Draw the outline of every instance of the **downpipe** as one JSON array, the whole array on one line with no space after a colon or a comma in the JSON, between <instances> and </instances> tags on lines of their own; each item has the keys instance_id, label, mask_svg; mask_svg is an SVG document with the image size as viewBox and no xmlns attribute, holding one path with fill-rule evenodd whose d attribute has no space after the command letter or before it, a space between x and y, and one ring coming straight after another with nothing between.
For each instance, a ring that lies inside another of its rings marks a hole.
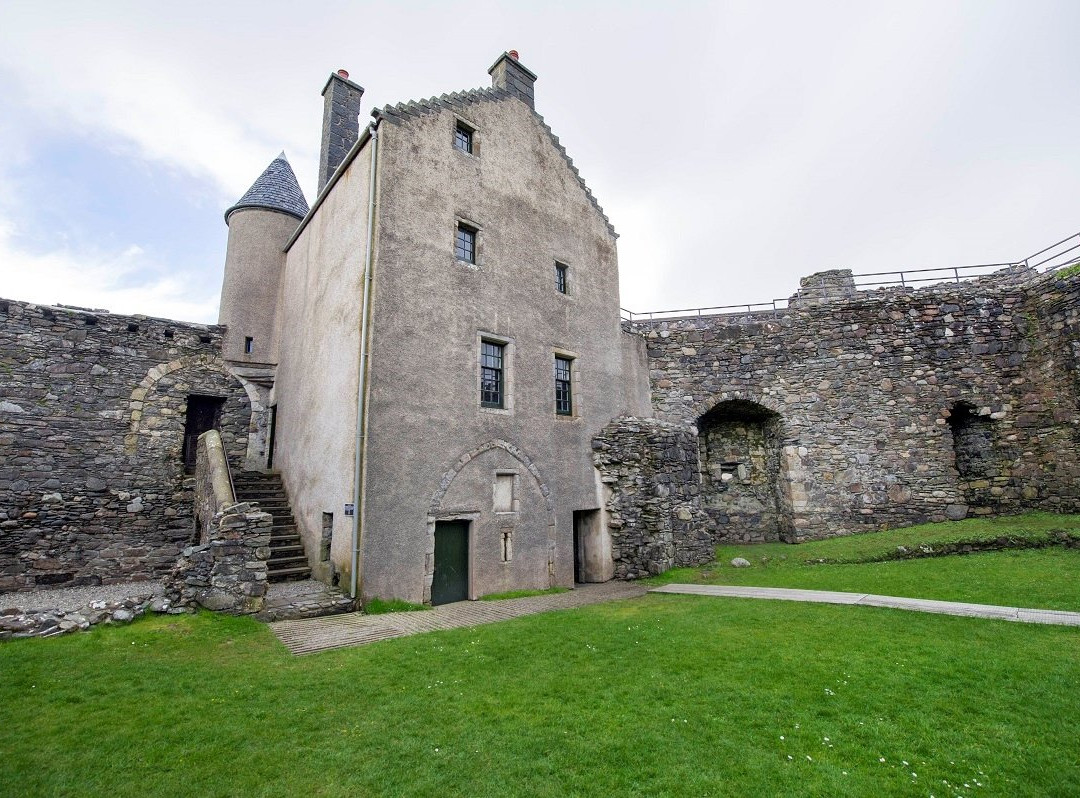
<instances>
[{"instance_id":1,"label":"downpipe","mask_svg":"<svg viewBox=\"0 0 1080 798\"><path fill-rule=\"evenodd\" d=\"M371 272L374 241L375 195L378 148L378 122L369 126L371 145L371 160L366 244L363 279L357 406L357 414L354 467L354 503L352 537L350 596L355 600L358 596L358 576L363 525L363 482L365 474L366 414L367 362L368 331L370 310Z\"/></svg>"}]
</instances>

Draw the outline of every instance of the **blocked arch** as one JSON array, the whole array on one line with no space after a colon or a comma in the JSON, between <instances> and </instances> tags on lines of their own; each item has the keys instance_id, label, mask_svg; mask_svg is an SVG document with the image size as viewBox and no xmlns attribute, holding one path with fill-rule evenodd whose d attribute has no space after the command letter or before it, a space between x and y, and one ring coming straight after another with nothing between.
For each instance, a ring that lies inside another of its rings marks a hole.
<instances>
[{"instance_id":1,"label":"blocked arch","mask_svg":"<svg viewBox=\"0 0 1080 798\"><path fill-rule=\"evenodd\" d=\"M529 456L517 446L502 439L492 439L462 454L443 475L437 489L433 494L429 506L427 522L428 536L426 550L432 555L425 558L424 601L429 601L434 569L435 525L437 520L447 520L448 516L441 510L442 501L454 480L464 467L475 458L493 449L501 449L520 462L525 469L534 479L543 498L548 518L548 566L550 587L555 585L555 554L556 540L555 511L550 491L539 470Z\"/></svg>"},{"instance_id":2,"label":"blocked arch","mask_svg":"<svg viewBox=\"0 0 1080 798\"><path fill-rule=\"evenodd\" d=\"M701 418L725 402L739 401L751 403L761 406L779 416L784 417L785 409L774 398L762 395L755 391L745 390L733 390L711 395L708 399L693 405L690 409L690 422L696 425Z\"/></svg>"},{"instance_id":3,"label":"blocked arch","mask_svg":"<svg viewBox=\"0 0 1080 798\"><path fill-rule=\"evenodd\" d=\"M170 374L190 367L203 366L217 370L243 387L248 398L251 411L253 414L261 403L255 386L232 372L219 357L207 355L189 355L150 368L144 377L130 395L127 408L128 430L124 440L125 453L131 455L137 453L138 439L146 398L159 380Z\"/></svg>"}]
</instances>

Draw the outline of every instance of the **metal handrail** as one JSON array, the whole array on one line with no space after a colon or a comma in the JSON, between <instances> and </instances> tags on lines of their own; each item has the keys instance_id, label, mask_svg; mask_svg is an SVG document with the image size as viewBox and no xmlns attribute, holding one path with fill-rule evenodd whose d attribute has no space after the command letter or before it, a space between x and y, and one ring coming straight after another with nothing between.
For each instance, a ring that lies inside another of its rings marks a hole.
<instances>
[{"instance_id":1,"label":"metal handrail","mask_svg":"<svg viewBox=\"0 0 1080 798\"><path fill-rule=\"evenodd\" d=\"M887 286L897 286L906 287L921 283L956 282L986 276L993 272L974 273L974 270L999 270L1004 268L1023 267L1035 269L1045 267L1044 274L1080 263L1080 258L1069 255L1080 249L1080 231L1042 249L1019 261L881 272L865 272L851 275L856 289L879 288ZM654 320L658 318L684 318L690 316L717 315L743 315L750 315L771 313L775 317L778 311L789 308L790 299L782 298L763 302L645 312L635 312L620 307L621 318L632 322L637 319ZM892 277L897 279L858 282L861 277ZM952 274L930 277L909 277L933 272L944 272ZM822 278L822 298L827 298L827 288ZM794 295L795 299L803 294L801 289ZM1033 263L1038 257L1053 253ZM1072 244L1066 248L1058 249L1067 244Z\"/></svg>"}]
</instances>

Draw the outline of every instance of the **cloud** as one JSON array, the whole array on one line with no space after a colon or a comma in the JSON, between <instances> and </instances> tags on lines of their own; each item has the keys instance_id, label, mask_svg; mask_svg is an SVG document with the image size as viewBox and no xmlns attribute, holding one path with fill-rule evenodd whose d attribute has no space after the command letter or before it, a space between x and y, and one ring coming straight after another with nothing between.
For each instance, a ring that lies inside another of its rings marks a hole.
<instances>
[{"instance_id":1,"label":"cloud","mask_svg":"<svg viewBox=\"0 0 1080 798\"><path fill-rule=\"evenodd\" d=\"M193 291L191 283L171 276L160 276L161 266L151 261L141 247L134 243L111 252L89 249L61 249L42 254L30 253L18 246L14 224L0 218L0 264L4 264L0 293L3 297L43 304L65 304L104 309L121 314L141 314L173 319L210 323L217 319L218 294Z\"/></svg>"}]
</instances>

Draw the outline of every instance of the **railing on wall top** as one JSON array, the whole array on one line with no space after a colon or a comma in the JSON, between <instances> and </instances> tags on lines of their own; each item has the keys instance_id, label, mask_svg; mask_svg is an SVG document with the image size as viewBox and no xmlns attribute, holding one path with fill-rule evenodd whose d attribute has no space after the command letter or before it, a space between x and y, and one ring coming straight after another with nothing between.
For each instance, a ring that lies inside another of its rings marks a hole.
<instances>
[{"instance_id":1,"label":"railing on wall top","mask_svg":"<svg viewBox=\"0 0 1080 798\"><path fill-rule=\"evenodd\" d=\"M855 289L873 289L896 286L913 288L920 284L962 281L986 276L1004 268L1017 267L1040 269L1045 273L1080 264L1080 231L1019 261L886 272L852 274ZM635 312L620 307L622 319L629 321L719 315L756 316L776 316L779 311L787 309L792 299L796 299L806 290L805 286L791 298L774 299L764 302L645 312ZM814 298L828 299L828 288L823 277L820 287L810 286L815 292Z\"/></svg>"}]
</instances>

